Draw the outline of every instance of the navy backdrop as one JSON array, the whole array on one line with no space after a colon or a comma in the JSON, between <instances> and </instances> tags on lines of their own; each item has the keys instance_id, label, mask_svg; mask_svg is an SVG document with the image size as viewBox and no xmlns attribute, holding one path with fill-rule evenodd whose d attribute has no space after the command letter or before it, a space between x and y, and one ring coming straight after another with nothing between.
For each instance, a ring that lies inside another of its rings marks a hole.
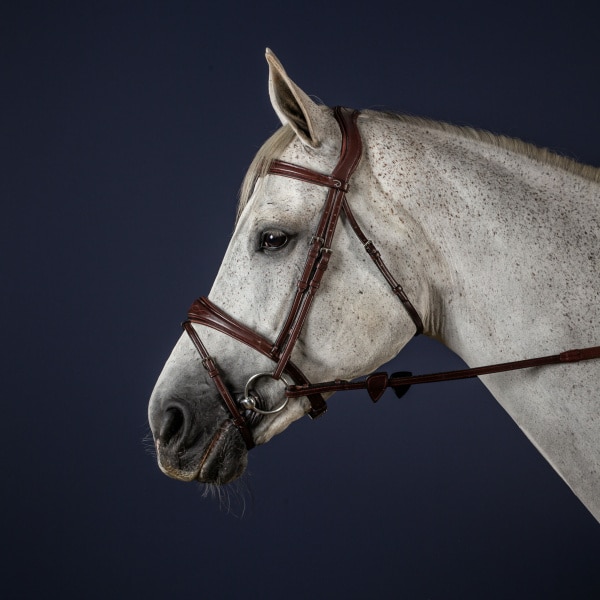
<instances>
[{"instance_id":1,"label":"navy backdrop","mask_svg":"<svg viewBox=\"0 0 600 600\"><path fill-rule=\"evenodd\" d=\"M599 38L589 2L415 3L303 2L287 8L279 2L5 2L0 10L1 134L2 365L3 597L16 598L345 598L600 598L600 527L477 381L414 388L400 403L389 393L374 407L364 395L335 397L324 420L298 422L279 438L252 452L248 474L224 500L203 496L202 487L172 481L158 471L147 440L146 402L164 361L179 336L179 325L192 298L208 292L231 233L238 185L257 147L279 125L268 101L264 47L271 46L293 78L307 91L331 105L382 107L489 129L549 147L591 164L600 165ZM391 367L423 372L460 367L460 359L424 338L411 343Z\"/></svg>"}]
</instances>

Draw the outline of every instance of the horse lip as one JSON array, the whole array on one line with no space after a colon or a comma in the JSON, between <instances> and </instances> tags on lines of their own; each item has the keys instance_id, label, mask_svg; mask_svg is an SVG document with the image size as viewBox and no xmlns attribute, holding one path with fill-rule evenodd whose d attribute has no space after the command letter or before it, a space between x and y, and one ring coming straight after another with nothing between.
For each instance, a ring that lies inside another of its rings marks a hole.
<instances>
[{"instance_id":1,"label":"horse lip","mask_svg":"<svg viewBox=\"0 0 600 600\"><path fill-rule=\"evenodd\" d=\"M172 478L182 481L193 481L197 476L197 470L190 471L179 468L175 468L169 465L165 465L161 448L160 439L156 441L156 447L158 458L158 465L161 471L166 475Z\"/></svg>"},{"instance_id":2,"label":"horse lip","mask_svg":"<svg viewBox=\"0 0 600 600\"><path fill-rule=\"evenodd\" d=\"M155 443L158 457L158 465L162 472L168 476L181 481L189 482L194 480L207 483L226 483L234 479L240 474L239 465L243 462L245 468L245 462L242 457L236 457L235 444L233 444L233 460L223 460L224 455L223 447L231 438L230 433L235 436L236 432L230 430L235 429L231 420L227 419L219 425L201 453L197 454L198 458L194 459L190 456L185 467L181 464L175 465L167 458L170 453L167 449L162 447L161 440L157 439ZM193 450L189 449L184 451L179 455L183 458L186 454L193 454Z\"/></svg>"},{"instance_id":3,"label":"horse lip","mask_svg":"<svg viewBox=\"0 0 600 600\"><path fill-rule=\"evenodd\" d=\"M207 446L201 459L194 478L201 482L207 482L219 484L226 483L238 477L245 467L245 462L241 455L240 459L234 458L233 462L223 460L221 464L215 464L215 461L219 459L223 445L227 443L232 435L237 435L232 421L229 419L222 423L213 436Z\"/></svg>"},{"instance_id":4,"label":"horse lip","mask_svg":"<svg viewBox=\"0 0 600 600\"><path fill-rule=\"evenodd\" d=\"M219 427L208 444L202 457L197 471L196 478L200 479L202 475L202 472L210 458L218 449L217 446L223 435L231 426L232 422L229 420L225 420Z\"/></svg>"}]
</instances>

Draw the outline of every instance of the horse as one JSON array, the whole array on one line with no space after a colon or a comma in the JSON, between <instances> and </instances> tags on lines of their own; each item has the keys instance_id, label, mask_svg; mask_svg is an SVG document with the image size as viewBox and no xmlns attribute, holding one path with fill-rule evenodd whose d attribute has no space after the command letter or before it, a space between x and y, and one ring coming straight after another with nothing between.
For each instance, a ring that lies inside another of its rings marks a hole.
<instances>
[{"instance_id":1,"label":"horse","mask_svg":"<svg viewBox=\"0 0 600 600\"><path fill-rule=\"evenodd\" d=\"M171 478L223 485L241 476L247 465L249 449L270 439L307 414L315 418L325 411L327 398L337 389L350 389L352 381L368 375L395 356L418 332L436 338L471 366L521 360L567 348L584 348L600 343L600 170L523 142L477 130L389 112L334 109L314 102L288 75L277 57L267 49L270 100L282 126L260 148L243 181L234 233L208 297L194 301L182 335L163 368L150 399L148 413L160 469ZM597 394L600 360L537 366L480 376L486 387L596 519L600 521L600 401ZM374 402L390 384L401 396L411 379L377 374L362 382Z\"/></svg>"}]
</instances>

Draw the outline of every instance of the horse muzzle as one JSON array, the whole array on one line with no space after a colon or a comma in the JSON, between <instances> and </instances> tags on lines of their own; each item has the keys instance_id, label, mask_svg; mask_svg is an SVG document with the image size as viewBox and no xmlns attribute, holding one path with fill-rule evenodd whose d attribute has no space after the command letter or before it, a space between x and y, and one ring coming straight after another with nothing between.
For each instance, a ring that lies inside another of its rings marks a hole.
<instances>
[{"instance_id":1,"label":"horse muzzle","mask_svg":"<svg viewBox=\"0 0 600 600\"><path fill-rule=\"evenodd\" d=\"M183 481L197 481L216 484L225 484L239 477L245 470L247 463L247 446L229 417L221 409L213 415L202 414L197 414L196 407L189 407L183 402L169 402L164 409L158 408L153 411L151 422L159 466L163 473L175 479Z\"/></svg>"}]
</instances>

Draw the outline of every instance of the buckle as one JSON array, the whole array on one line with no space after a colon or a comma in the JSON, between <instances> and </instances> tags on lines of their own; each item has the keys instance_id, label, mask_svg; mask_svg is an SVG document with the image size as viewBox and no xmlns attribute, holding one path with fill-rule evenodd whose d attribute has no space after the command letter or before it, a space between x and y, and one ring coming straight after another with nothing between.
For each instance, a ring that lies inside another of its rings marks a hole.
<instances>
[{"instance_id":1,"label":"buckle","mask_svg":"<svg viewBox=\"0 0 600 600\"><path fill-rule=\"evenodd\" d=\"M200 359L203 366L207 371L211 371L212 368L216 367L216 364L213 358L209 355L204 358Z\"/></svg>"}]
</instances>

